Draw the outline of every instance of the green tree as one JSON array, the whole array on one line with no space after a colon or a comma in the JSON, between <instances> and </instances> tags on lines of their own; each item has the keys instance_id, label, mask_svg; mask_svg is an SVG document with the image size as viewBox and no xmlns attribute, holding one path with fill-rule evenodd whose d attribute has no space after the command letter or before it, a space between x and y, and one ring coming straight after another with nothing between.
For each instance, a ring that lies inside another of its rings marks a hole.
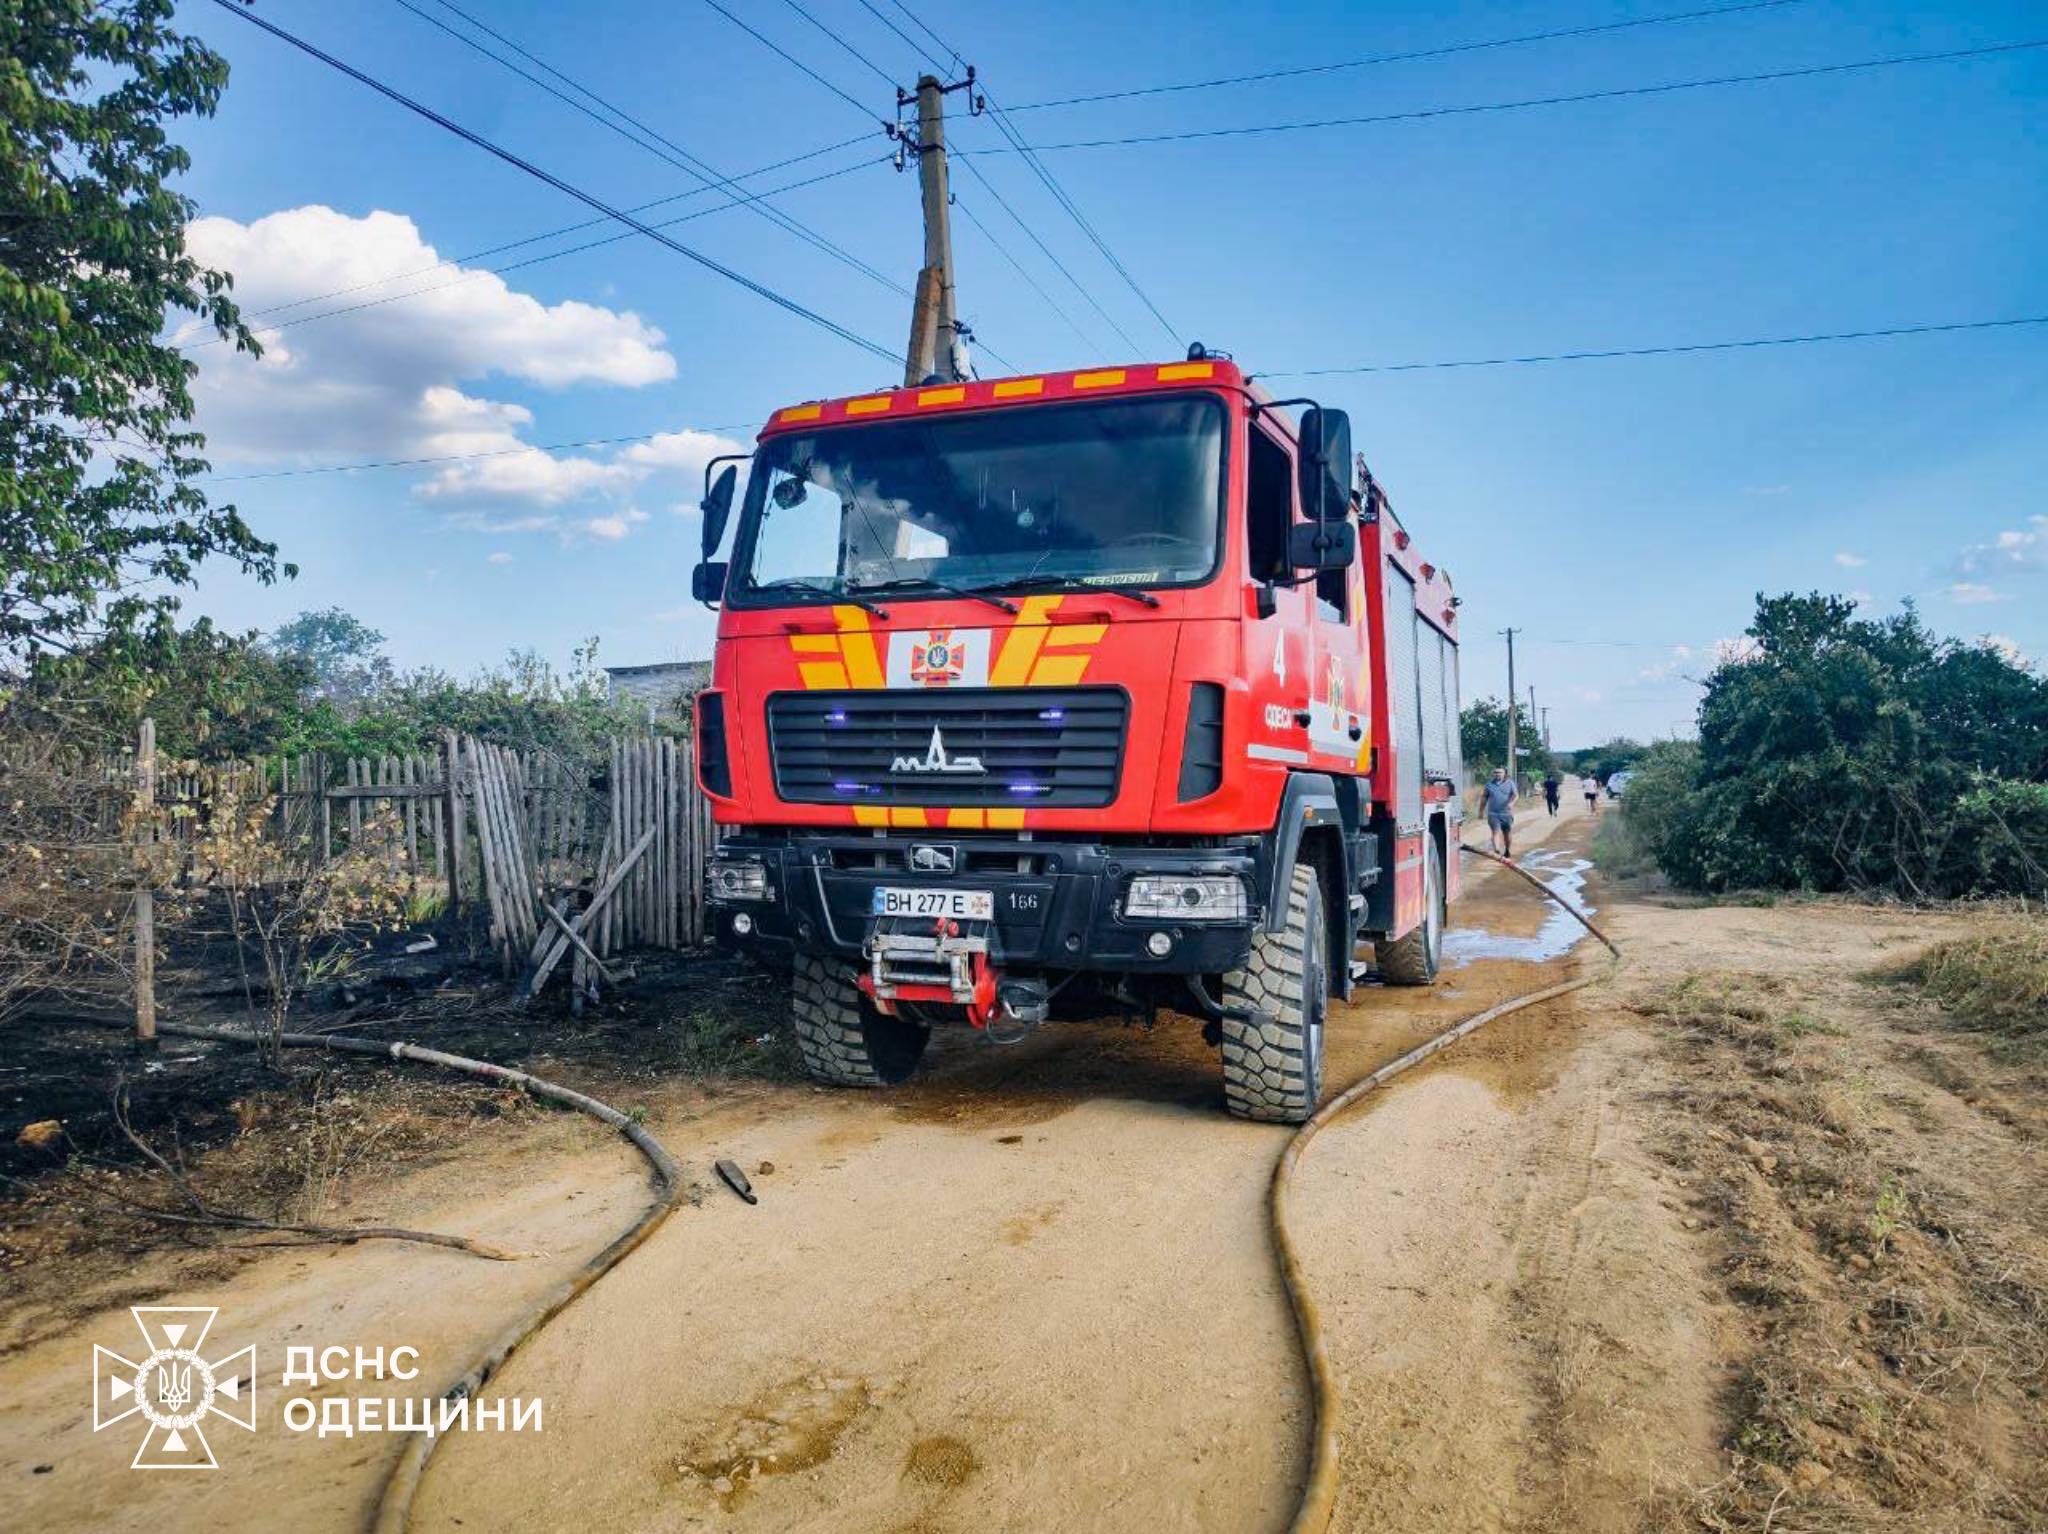
<instances>
[{"instance_id":1,"label":"green tree","mask_svg":"<svg viewBox=\"0 0 2048 1534\"><path fill-rule=\"evenodd\" d=\"M392 681L392 666L381 650L386 636L339 607L306 611L269 633L264 646L274 655L302 662L311 676L311 690L317 698L340 702L357 702L370 698Z\"/></svg>"},{"instance_id":2,"label":"green tree","mask_svg":"<svg viewBox=\"0 0 2048 1534\"><path fill-rule=\"evenodd\" d=\"M259 350L228 296L229 276L200 267L185 249L184 231L196 208L167 184L191 163L166 132L173 118L213 113L227 78L226 60L170 26L174 0L10 0L0 7L0 656L28 657L168 624L176 601L167 589L190 584L202 559L224 556L265 582L291 572L230 506L212 504L193 481L206 470L189 388L197 367L164 336L167 314L190 312L239 349ZM119 646L101 651L103 662L138 666L143 657Z\"/></svg>"},{"instance_id":3,"label":"green tree","mask_svg":"<svg viewBox=\"0 0 2048 1534\"><path fill-rule=\"evenodd\" d=\"M2048 887L2048 803L2037 790L2048 777L2048 680L1986 648L1936 640L1911 609L1882 621L1858 619L1848 600L1816 594L1760 598L1749 632L1758 642L1754 656L1719 667L1709 678L1701 707L1697 765L1682 807L1656 818L1657 861L1677 883L1704 889L1764 887L1883 891L1914 899Z\"/></svg>"},{"instance_id":4,"label":"green tree","mask_svg":"<svg viewBox=\"0 0 2048 1534\"><path fill-rule=\"evenodd\" d=\"M1464 706L1459 720L1462 756L1469 772L1483 776L1507 762L1508 708L1496 698L1482 698ZM1539 777L1549 769L1551 754L1542 746L1541 733L1526 706L1517 703L1515 713L1522 774Z\"/></svg>"}]
</instances>

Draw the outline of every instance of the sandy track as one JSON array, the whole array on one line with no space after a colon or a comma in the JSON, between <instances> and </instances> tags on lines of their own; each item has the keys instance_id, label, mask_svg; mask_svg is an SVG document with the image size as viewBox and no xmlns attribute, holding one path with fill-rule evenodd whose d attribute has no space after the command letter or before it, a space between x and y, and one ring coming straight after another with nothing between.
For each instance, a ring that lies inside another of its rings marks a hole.
<instances>
[{"instance_id":1,"label":"sandy track","mask_svg":"<svg viewBox=\"0 0 2048 1534\"><path fill-rule=\"evenodd\" d=\"M758 1209L717 1192L679 1217L527 1348L494 1388L547 1402L542 1438L451 1437L426 1480L417 1527L805 1530L1258 1530L1283 1524L1305 1463L1304 1385L1266 1243L1262 1192L1285 1132L1221 1117L1214 1056L1183 1026L1052 1028L1012 1051L950 1047L912 1090L886 1097L773 1088L655 1108L654 1128L693 1166L729 1154L757 1173ZM1657 1073L1638 1032L1589 1011L1596 990L1516 1018L1406 1079L1321 1137L1303 1174L1296 1220L1347 1394L1341 1527L1620 1528L1654 1489L1701 1476L1713 1451L1715 1314L1667 1193L1630 1125ZM124 1313L1 1363L0 1449L58 1468L7 1482L37 1527L161 1528L167 1509L215 1528L353 1528L373 1499L390 1440L320 1441L280 1431L274 1369L297 1340L421 1345L431 1383L544 1281L609 1236L640 1192L627 1151L565 1125L499 1166L441 1170L377 1195L389 1216L551 1251L516 1271L422 1250L364 1249L249 1264L208 1297L267 1358L265 1431L223 1445L228 1469L187 1490L129 1474L83 1420L84 1343L123 1341ZM1482 959L1426 993L1372 990L1332 1018L1331 1080L1344 1083L1471 1010L1569 973L1570 957L1545 964ZM1453 922L1526 938L1543 922L1531 892L1476 876ZM510 1175L528 1194L510 1209L484 1189ZM1583 813L1557 822L1561 846L1584 845ZM1525 815L1530 845L1553 828Z\"/></svg>"}]
</instances>

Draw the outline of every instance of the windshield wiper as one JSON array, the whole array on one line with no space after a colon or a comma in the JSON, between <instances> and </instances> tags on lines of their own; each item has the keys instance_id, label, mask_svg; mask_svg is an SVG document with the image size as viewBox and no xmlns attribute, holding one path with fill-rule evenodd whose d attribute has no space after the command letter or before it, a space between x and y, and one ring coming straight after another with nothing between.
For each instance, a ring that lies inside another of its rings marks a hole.
<instances>
[{"instance_id":1,"label":"windshield wiper","mask_svg":"<svg viewBox=\"0 0 2048 1534\"><path fill-rule=\"evenodd\" d=\"M831 587L807 578L782 578L763 583L750 583L748 589L755 592L767 592L780 590L799 591L823 596L859 607L878 617L886 619L889 615L886 609L855 594L855 589Z\"/></svg>"},{"instance_id":2,"label":"windshield wiper","mask_svg":"<svg viewBox=\"0 0 2048 1534\"><path fill-rule=\"evenodd\" d=\"M1056 587L1079 587L1079 592L1120 596L1151 608L1159 608L1162 604L1156 596L1139 588L1089 583L1079 576L1046 574L997 583L1001 589L1014 592L1049 589Z\"/></svg>"},{"instance_id":3,"label":"windshield wiper","mask_svg":"<svg viewBox=\"0 0 2048 1534\"><path fill-rule=\"evenodd\" d=\"M877 582L866 583L855 589L864 592L929 590L985 602L1013 615L1019 611L1017 605L986 589L961 587L924 576L903 576Z\"/></svg>"}]
</instances>

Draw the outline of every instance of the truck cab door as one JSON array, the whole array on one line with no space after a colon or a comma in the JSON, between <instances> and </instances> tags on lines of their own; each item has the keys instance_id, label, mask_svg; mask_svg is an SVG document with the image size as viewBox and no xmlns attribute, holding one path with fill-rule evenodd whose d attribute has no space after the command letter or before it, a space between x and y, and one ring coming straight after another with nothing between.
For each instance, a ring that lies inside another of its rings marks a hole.
<instances>
[{"instance_id":1,"label":"truck cab door","mask_svg":"<svg viewBox=\"0 0 2048 1534\"><path fill-rule=\"evenodd\" d=\"M1309 613L1311 598L1306 587L1283 584L1291 575L1286 554L1288 530L1298 518L1294 453L1289 445L1259 420L1247 422L1246 535L1250 578L1267 587L1273 606L1272 615L1246 624L1244 665L1253 703L1248 754L1253 760L1305 767L1310 763L1308 732L1302 721L1307 713L1315 658Z\"/></svg>"},{"instance_id":2,"label":"truck cab door","mask_svg":"<svg viewBox=\"0 0 2048 1534\"><path fill-rule=\"evenodd\" d=\"M1308 599L1313 656L1310 675L1309 736L1312 759L1319 768L1346 773L1363 773L1370 766L1370 687L1364 636L1366 613L1360 574L1361 558L1345 569L1321 571L1301 588Z\"/></svg>"}]
</instances>

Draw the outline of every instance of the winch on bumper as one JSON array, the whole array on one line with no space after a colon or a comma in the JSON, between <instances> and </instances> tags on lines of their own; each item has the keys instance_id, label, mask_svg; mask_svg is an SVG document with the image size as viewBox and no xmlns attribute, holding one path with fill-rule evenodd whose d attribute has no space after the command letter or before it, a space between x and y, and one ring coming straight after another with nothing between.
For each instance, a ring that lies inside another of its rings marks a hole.
<instances>
[{"instance_id":1,"label":"winch on bumper","mask_svg":"<svg viewBox=\"0 0 2048 1534\"><path fill-rule=\"evenodd\" d=\"M977 1024L990 1015L1006 975L1096 971L1138 976L1216 974L1242 966L1263 913L1260 842L1257 837L1206 847L1127 847L1096 842L986 837L832 835L795 833L738 835L720 843L706 873L707 925L714 940L729 951L834 954L861 973L862 989L879 1005L902 999L951 1002L967 1008Z\"/></svg>"}]
</instances>

